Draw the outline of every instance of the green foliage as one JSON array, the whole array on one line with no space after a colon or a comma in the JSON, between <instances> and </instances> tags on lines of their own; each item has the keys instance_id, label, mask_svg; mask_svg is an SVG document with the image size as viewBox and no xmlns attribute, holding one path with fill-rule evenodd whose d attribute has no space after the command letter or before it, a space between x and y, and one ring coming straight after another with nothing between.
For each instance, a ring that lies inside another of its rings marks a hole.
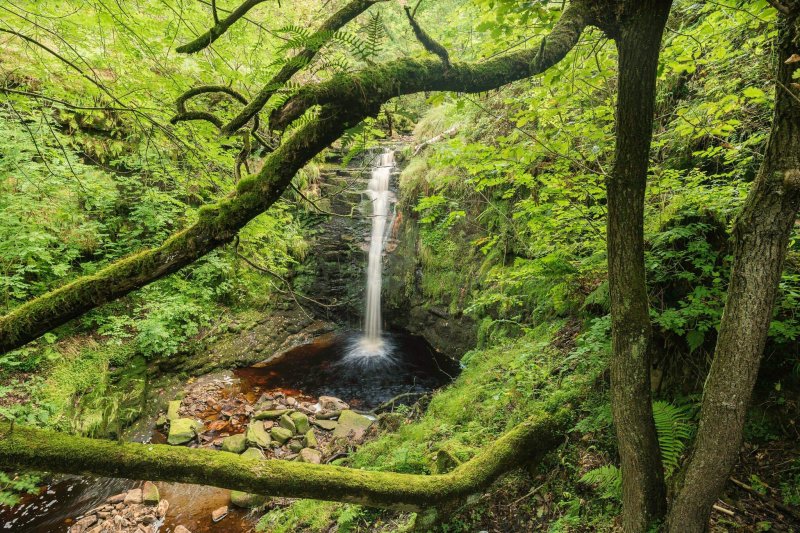
<instances>
[{"instance_id":1,"label":"green foliage","mask_svg":"<svg viewBox=\"0 0 800 533\"><path fill-rule=\"evenodd\" d=\"M41 479L39 475L30 473L18 474L10 474L0 471L0 505L9 506L16 505L20 500L22 493L34 494L38 493Z\"/></svg>"}]
</instances>

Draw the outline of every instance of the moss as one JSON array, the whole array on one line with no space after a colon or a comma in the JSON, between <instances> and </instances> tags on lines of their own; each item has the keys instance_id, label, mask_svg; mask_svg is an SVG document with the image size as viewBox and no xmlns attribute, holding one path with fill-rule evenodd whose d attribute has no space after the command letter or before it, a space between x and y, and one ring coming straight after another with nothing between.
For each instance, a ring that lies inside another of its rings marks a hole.
<instances>
[{"instance_id":1,"label":"moss","mask_svg":"<svg viewBox=\"0 0 800 533\"><path fill-rule=\"evenodd\" d=\"M332 466L274 460L259 461L223 452L161 445L115 442L73 436L67 434L4 424L0 425L0 466L7 468L27 468L67 473L89 473L105 476L204 484L257 494L338 501L403 510L416 510L433 505L463 498L483 488L507 470L548 450L559 441L568 419L566 412L552 415L537 413L496 440L477 456L447 474L430 476L361 470Z\"/></svg>"}]
</instances>

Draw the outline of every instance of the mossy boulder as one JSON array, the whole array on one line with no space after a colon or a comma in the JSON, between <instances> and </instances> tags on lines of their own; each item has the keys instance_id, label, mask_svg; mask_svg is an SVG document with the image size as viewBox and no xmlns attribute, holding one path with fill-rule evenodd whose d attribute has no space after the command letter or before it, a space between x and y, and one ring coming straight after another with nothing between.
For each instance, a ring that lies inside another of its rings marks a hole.
<instances>
[{"instance_id":1,"label":"mossy boulder","mask_svg":"<svg viewBox=\"0 0 800 533\"><path fill-rule=\"evenodd\" d=\"M271 437L278 445L282 445L286 443L293 435L292 431L282 427L273 427L270 432Z\"/></svg>"},{"instance_id":2,"label":"mossy boulder","mask_svg":"<svg viewBox=\"0 0 800 533\"><path fill-rule=\"evenodd\" d=\"M295 438L289 441L288 447L291 452L296 453L300 452L304 447L302 440L299 440Z\"/></svg>"},{"instance_id":3,"label":"mossy boulder","mask_svg":"<svg viewBox=\"0 0 800 533\"><path fill-rule=\"evenodd\" d=\"M337 421L330 420L326 420L316 419L311 422L317 426L324 430L328 431L332 431L336 429L338 425Z\"/></svg>"},{"instance_id":4,"label":"mossy boulder","mask_svg":"<svg viewBox=\"0 0 800 533\"><path fill-rule=\"evenodd\" d=\"M246 437L245 434L238 434L233 436L225 437L222 442L221 450L238 454L244 452L247 447Z\"/></svg>"},{"instance_id":5,"label":"mossy boulder","mask_svg":"<svg viewBox=\"0 0 800 533\"><path fill-rule=\"evenodd\" d=\"M171 445L179 445L187 443L193 440L197 435L203 431L204 426L202 422L187 418L179 418L171 421L167 442Z\"/></svg>"},{"instance_id":6,"label":"mossy boulder","mask_svg":"<svg viewBox=\"0 0 800 533\"><path fill-rule=\"evenodd\" d=\"M289 415L295 426L295 433L300 434L305 434L310 428L309 420L307 415L303 413L299 412L295 412Z\"/></svg>"},{"instance_id":7,"label":"mossy boulder","mask_svg":"<svg viewBox=\"0 0 800 533\"><path fill-rule=\"evenodd\" d=\"M265 430L262 422L258 421L251 421L246 432L246 442L248 446L257 446L263 448L270 446L271 439L270 434Z\"/></svg>"},{"instance_id":8,"label":"mossy boulder","mask_svg":"<svg viewBox=\"0 0 800 533\"><path fill-rule=\"evenodd\" d=\"M258 412L253 416L253 419L258 420L272 419L276 419L288 413L292 413L292 410L286 409L276 409L272 410L266 410Z\"/></svg>"},{"instance_id":9,"label":"mossy boulder","mask_svg":"<svg viewBox=\"0 0 800 533\"><path fill-rule=\"evenodd\" d=\"M322 457L321 453L317 450L309 448L303 448L299 454L298 461L308 463L316 464L320 464Z\"/></svg>"},{"instance_id":10,"label":"mossy boulder","mask_svg":"<svg viewBox=\"0 0 800 533\"><path fill-rule=\"evenodd\" d=\"M150 481L146 481L142 488L142 500L144 504L149 505L157 505L160 500L160 496L159 491L156 485Z\"/></svg>"},{"instance_id":11,"label":"mossy boulder","mask_svg":"<svg viewBox=\"0 0 800 533\"><path fill-rule=\"evenodd\" d=\"M284 428L292 432L292 434L297 433L297 429L295 423L289 415L284 415L280 417L278 422L280 427Z\"/></svg>"},{"instance_id":12,"label":"mossy boulder","mask_svg":"<svg viewBox=\"0 0 800 533\"><path fill-rule=\"evenodd\" d=\"M241 458L242 457L249 459L262 460L266 459L264 453L258 448L251 448L253 447L247 449L245 452L241 454Z\"/></svg>"},{"instance_id":13,"label":"mossy boulder","mask_svg":"<svg viewBox=\"0 0 800 533\"><path fill-rule=\"evenodd\" d=\"M243 508L252 508L262 506L266 501L266 497L259 495L246 493L239 491L231 491L230 498L233 505Z\"/></svg>"},{"instance_id":14,"label":"mossy boulder","mask_svg":"<svg viewBox=\"0 0 800 533\"><path fill-rule=\"evenodd\" d=\"M349 438L358 441L362 439L367 429L373 422L365 416L358 414L351 410L343 410L339 418L337 426L333 433L334 438Z\"/></svg>"},{"instance_id":15,"label":"mossy boulder","mask_svg":"<svg viewBox=\"0 0 800 533\"><path fill-rule=\"evenodd\" d=\"M173 400L168 403L167 413L166 418L170 421L180 418L179 412L181 404L181 400Z\"/></svg>"},{"instance_id":16,"label":"mossy boulder","mask_svg":"<svg viewBox=\"0 0 800 533\"><path fill-rule=\"evenodd\" d=\"M318 441L314 432L311 428L305 433L304 440L305 447L310 448L318 448Z\"/></svg>"}]
</instances>

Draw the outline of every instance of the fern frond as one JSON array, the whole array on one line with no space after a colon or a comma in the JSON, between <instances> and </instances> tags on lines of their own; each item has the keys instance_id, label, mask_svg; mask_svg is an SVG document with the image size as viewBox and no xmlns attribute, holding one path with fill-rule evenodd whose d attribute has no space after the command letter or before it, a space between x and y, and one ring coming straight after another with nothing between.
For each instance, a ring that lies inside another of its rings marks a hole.
<instances>
[{"instance_id":1,"label":"fern frond","mask_svg":"<svg viewBox=\"0 0 800 533\"><path fill-rule=\"evenodd\" d=\"M655 401L653 405L653 415L656 428L666 477L670 477L678 467L687 442L691 438L692 428L690 423L692 407L688 405L680 406L664 401Z\"/></svg>"},{"instance_id":2,"label":"fern frond","mask_svg":"<svg viewBox=\"0 0 800 533\"><path fill-rule=\"evenodd\" d=\"M601 498L610 499L621 500L622 492L622 478L620 469L614 465L609 464L591 470L582 476L579 481L582 483L593 486L598 492Z\"/></svg>"}]
</instances>

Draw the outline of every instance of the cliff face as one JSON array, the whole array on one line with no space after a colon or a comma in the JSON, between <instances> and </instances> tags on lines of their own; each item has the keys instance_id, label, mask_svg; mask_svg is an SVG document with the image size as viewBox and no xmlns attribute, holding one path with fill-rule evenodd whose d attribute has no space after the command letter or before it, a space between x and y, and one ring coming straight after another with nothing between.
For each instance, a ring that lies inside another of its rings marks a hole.
<instances>
[{"instance_id":1,"label":"cliff face","mask_svg":"<svg viewBox=\"0 0 800 533\"><path fill-rule=\"evenodd\" d=\"M431 278L433 273L422 257L423 246L417 215L401 197L391 235L396 239L389 243L383 285L384 307L387 325L391 329L402 329L423 337L437 350L452 358L459 359L462 355L476 346L476 323L462 312L458 302L451 296L453 287L446 287L449 276L442 276L432 282L439 285L440 291L429 291L425 289L427 278ZM466 282L462 290L457 292L466 292Z\"/></svg>"}]
</instances>

